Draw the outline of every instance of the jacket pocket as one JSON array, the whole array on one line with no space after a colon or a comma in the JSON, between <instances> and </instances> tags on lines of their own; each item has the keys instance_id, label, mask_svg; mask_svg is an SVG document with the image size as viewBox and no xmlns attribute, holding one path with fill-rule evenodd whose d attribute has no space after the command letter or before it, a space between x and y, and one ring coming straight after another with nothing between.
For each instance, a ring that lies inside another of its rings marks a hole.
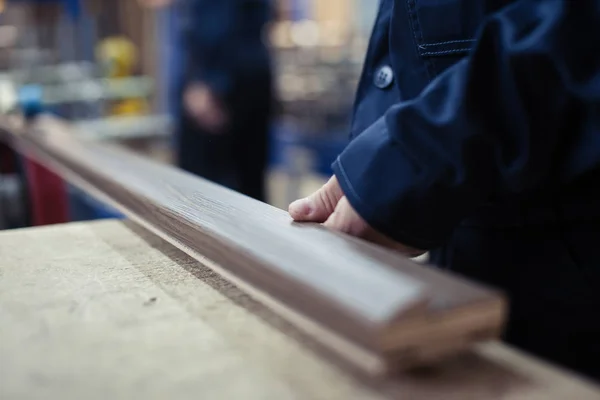
<instances>
[{"instance_id":1,"label":"jacket pocket","mask_svg":"<svg viewBox=\"0 0 600 400\"><path fill-rule=\"evenodd\" d=\"M447 54L453 54L468 53L473 43L477 30L488 12L486 4L490 0L406 0L411 18L413 32L420 54L435 56Z\"/></svg>"},{"instance_id":2,"label":"jacket pocket","mask_svg":"<svg viewBox=\"0 0 600 400\"><path fill-rule=\"evenodd\" d=\"M460 40L455 40L433 43L425 43L418 45L419 54L422 56L434 57L453 56L464 56L468 54L472 47L472 44L476 41L473 39L458 39Z\"/></svg>"},{"instance_id":3,"label":"jacket pocket","mask_svg":"<svg viewBox=\"0 0 600 400\"><path fill-rule=\"evenodd\" d=\"M512 0L405 0L407 7L413 33L419 55L423 58L430 60L430 66L433 70L433 74L437 75L469 53L474 46L477 32L485 17Z\"/></svg>"}]
</instances>

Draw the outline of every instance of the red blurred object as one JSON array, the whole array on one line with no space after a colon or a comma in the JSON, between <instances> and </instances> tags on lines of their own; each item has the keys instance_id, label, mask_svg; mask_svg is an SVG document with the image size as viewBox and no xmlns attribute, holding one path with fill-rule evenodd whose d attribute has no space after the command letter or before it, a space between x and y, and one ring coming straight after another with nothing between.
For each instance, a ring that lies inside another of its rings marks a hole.
<instances>
[{"instance_id":1,"label":"red blurred object","mask_svg":"<svg viewBox=\"0 0 600 400\"><path fill-rule=\"evenodd\" d=\"M24 157L24 167L27 179L27 183L31 209L31 221L34 226L63 223L68 221L68 200L66 186L63 180L55 174L36 162L28 158Z\"/></svg>"}]
</instances>

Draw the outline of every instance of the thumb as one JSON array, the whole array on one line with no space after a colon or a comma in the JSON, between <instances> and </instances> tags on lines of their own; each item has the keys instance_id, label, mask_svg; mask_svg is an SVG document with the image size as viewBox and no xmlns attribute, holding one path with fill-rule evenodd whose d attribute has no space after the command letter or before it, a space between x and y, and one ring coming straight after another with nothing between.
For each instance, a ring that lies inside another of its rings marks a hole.
<instances>
[{"instance_id":1,"label":"thumb","mask_svg":"<svg viewBox=\"0 0 600 400\"><path fill-rule=\"evenodd\" d=\"M327 183L317 191L305 198L293 202L289 207L289 212L292 218L296 221L319 222L325 222L334 211L337 204L344 195L335 176L333 176Z\"/></svg>"}]
</instances>

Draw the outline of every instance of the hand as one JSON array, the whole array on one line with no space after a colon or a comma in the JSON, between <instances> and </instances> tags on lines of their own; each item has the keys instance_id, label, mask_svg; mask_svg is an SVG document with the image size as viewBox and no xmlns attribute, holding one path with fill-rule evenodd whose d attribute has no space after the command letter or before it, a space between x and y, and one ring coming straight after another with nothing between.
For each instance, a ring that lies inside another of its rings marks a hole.
<instances>
[{"instance_id":1,"label":"hand","mask_svg":"<svg viewBox=\"0 0 600 400\"><path fill-rule=\"evenodd\" d=\"M214 134L222 133L228 121L228 117L222 104L209 87L201 83L194 83L186 88L184 95L184 105L191 116L196 120L199 125Z\"/></svg>"},{"instance_id":2,"label":"hand","mask_svg":"<svg viewBox=\"0 0 600 400\"><path fill-rule=\"evenodd\" d=\"M289 207L289 213L295 221L316 222L322 223L328 228L352 235L395 250L410 257L415 257L425 253L425 251L412 248L395 241L373 229L353 208L345 196L335 176L333 176L323 187L306 198L295 201Z\"/></svg>"}]
</instances>

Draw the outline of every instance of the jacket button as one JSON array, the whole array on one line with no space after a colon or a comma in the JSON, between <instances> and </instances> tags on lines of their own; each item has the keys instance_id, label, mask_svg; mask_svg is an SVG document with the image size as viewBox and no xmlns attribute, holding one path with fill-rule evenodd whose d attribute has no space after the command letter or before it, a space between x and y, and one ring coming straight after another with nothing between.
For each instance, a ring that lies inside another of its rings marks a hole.
<instances>
[{"instance_id":1,"label":"jacket button","mask_svg":"<svg viewBox=\"0 0 600 400\"><path fill-rule=\"evenodd\" d=\"M374 76L374 85L379 88L382 89L386 88L391 85L394 78L394 73L390 66L384 65L379 68L376 72Z\"/></svg>"}]
</instances>

